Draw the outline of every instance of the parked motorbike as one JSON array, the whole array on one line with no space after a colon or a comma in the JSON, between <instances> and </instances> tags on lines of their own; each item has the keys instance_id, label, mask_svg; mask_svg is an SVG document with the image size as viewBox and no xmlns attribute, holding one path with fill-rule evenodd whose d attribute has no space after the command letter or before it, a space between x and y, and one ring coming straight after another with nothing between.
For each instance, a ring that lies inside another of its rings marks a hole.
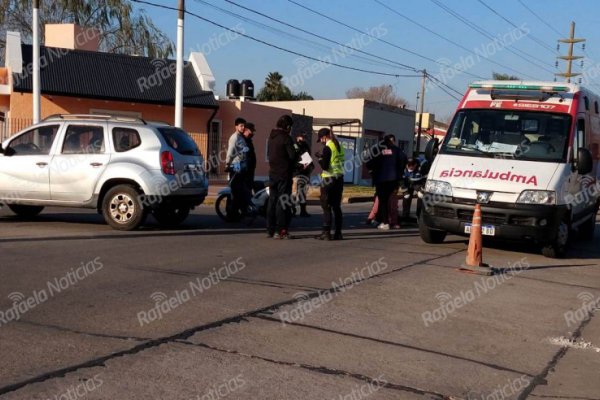
<instances>
[{"instance_id":1,"label":"parked motorbike","mask_svg":"<svg viewBox=\"0 0 600 400\"><path fill-rule=\"evenodd\" d=\"M215 204L215 209L218 216L223 220L227 222L239 222L243 217L238 210L234 211L233 208L233 194L230 186L231 180L230 180L227 187L223 188L218 194ZM257 216L266 217L269 195L269 188L264 186L264 183L260 182L255 182L254 193L251 198L251 203L247 215L253 218Z\"/></svg>"}]
</instances>

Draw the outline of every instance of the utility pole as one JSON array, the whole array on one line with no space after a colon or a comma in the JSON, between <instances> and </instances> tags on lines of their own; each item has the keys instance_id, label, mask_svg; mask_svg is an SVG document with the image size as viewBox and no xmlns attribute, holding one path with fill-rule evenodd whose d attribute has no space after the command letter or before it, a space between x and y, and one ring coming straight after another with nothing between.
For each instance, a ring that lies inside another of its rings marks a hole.
<instances>
[{"instance_id":1,"label":"utility pole","mask_svg":"<svg viewBox=\"0 0 600 400\"><path fill-rule=\"evenodd\" d=\"M571 78L582 74L578 73L572 73L572 61L583 58L582 56L574 56L573 53L574 44L577 43L584 42L586 39L579 38L575 38L575 23L576 22L572 21L570 27L570 37L567 39L560 39L557 41L564 43L568 43L569 45L568 56L562 56L556 57L567 61L567 69L565 73L558 73L555 75L567 78L566 79L567 83L571 83Z\"/></svg>"},{"instance_id":2,"label":"utility pole","mask_svg":"<svg viewBox=\"0 0 600 400\"><path fill-rule=\"evenodd\" d=\"M184 40L184 26L185 4L185 0L179 0L177 27L177 49L176 51L177 55L176 63L176 83L175 106L175 126L181 128L183 127L183 62Z\"/></svg>"},{"instance_id":3,"label":"utility pole","mask_svg":"<svg viewBox=\"0 0 600 400\"><path fill-rule=\"evenodd\" d=\"M33 3L32 18L33 44L32 48L33 68L33 82L32 88L33 110L32 120L34 124L40 122L41 116L41 93L40 70L40 40L39 17L39 0L34 0Z\"/></svg>"},{"instance_id":4,"label":"utility pole","mask_svg":"<svg viewBox=\"0 0 600 400\"><path fill-rule=\"evenodd\" d=\"M420 108L419 116L418 121L418 128L417 135L416 148L413 152L414 156L417 157L420 151L420 145L422 130L422 124L424 108L425 91L425 87L427 75L425 68L422 72L423 73L421 85Z\"/></svg>"}]
</instances>

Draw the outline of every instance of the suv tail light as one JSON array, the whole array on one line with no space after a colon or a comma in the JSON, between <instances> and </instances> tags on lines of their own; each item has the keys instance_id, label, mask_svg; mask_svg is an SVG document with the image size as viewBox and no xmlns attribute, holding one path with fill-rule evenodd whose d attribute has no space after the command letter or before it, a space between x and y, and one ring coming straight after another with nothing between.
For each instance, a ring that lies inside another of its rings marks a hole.
<instances>
[{"instance_id":1,"label":"suv tail light","mask_svg":"<svg viewBox=\"0 0 600 400\"><path fill-rule=\"evenodd\" d=\"M163 173L169 175L175 175L175 171L173 155L170 151L163 151L161 154L161 168Z\"/></svg>"}]
</instances>

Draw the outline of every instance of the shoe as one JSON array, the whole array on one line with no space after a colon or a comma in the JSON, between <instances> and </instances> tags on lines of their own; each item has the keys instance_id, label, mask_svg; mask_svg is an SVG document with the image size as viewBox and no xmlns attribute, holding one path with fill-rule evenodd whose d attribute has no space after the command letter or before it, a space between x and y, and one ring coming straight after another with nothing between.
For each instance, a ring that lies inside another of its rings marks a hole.
<instances>
[{"instance_id":1,"label":"shoe","mask_svg":"<svg viewBox=\"0 0 600 400\"><path fill-rule=\"evenodd\" d=\"M365 221L365 225L371 225L373 223L373 219L371 219L367 218Z\"/></svg>"},{"instance_id":2,"label":"shoe","mask_svg":"<svg viewBox=\"0 0 600 400\"><path fill-rule=\"evenodd\" d=\"M274 236L274 232L272 232L268 231L267 234L267 238L273 238Z\"/></svg>"},{"instance_id":3,"label":"shoe","mask_svg":"<svg viewBox=\"0 0 600 400\"><path fill-rule=\"evenodd\" d=\"M375 226L379 225L379 222L375 220L372 220L371 223L371 225Z\"/></svg>"},{"instance_id":4,"label":"shoe","mask_svg":"<svg viewBox=\"0 0 600 400\"><path fill-rule=\"evenodd\" d=\"M396 224L392 226L389 227L392 229L400 229L400 225Z\"/></svg>"},{"instance_id":5,"label":"shoe","mask_svg":"<svg viewBox=\"0 0 600 400\"><path fill-rule=\"evenodd\" d=\"M333 239L334 240L343 240L343 237L341 232L338 232L334 234Z\"/></svg>"},{"instance_id":6,"label":"shoe","mask_svg":"<svg viewBox=\"0 0 600 400\"><path fill-rule=\"evenodd\" d=\"M379 229L382 230L389 230L390 228L389 224L382 223L376 227Z\"/></svg>"},{"instance_id":7,"label":"shoe","mask_svg":"<svg viewBox=\"0 0 600 400\"><path fill-rule=\"evenodd\" d=\"M324 232L319 235L315 236L315 239L319 240L330 241L331 239L331 234L328 232Z\"/></svg>"},{"instance_id":8,"label":"shoe","mask_svg":"<svg viewBox=\"0 0 600 400\"><path fill-rule=\"evenodd\" d=\"M278 233L274 234L273 238L275 239L282 240L287 240L292 238L290 234L286 231L288 230L282 230Z\"/></svg>"}]
</instances>

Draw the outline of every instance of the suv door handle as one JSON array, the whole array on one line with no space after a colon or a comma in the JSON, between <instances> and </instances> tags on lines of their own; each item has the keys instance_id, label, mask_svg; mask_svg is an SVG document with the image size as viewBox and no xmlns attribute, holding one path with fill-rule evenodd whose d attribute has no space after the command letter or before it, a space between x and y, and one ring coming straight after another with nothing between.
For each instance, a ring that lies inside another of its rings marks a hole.
<instances>
[{"instance_id":1,"label":"suv door handle","mask_svg":"<svg viewBox=\"0 0 600 400\"><path fill-rule=\"evenodd\" d=\"M103 163L95 162L89 164L93 167L99 167L103 165Z\"/></svg>"},{"instance_id":2,"label":"suv door handle","mask_svg":"<svg viewBox=\"0 0 600 400\"><path fill-rule=\"evenodd\" d=\"M46 162L37 162L36 165L40 167L45 167L49 164Z\"/></svg>"}]
</instances>

